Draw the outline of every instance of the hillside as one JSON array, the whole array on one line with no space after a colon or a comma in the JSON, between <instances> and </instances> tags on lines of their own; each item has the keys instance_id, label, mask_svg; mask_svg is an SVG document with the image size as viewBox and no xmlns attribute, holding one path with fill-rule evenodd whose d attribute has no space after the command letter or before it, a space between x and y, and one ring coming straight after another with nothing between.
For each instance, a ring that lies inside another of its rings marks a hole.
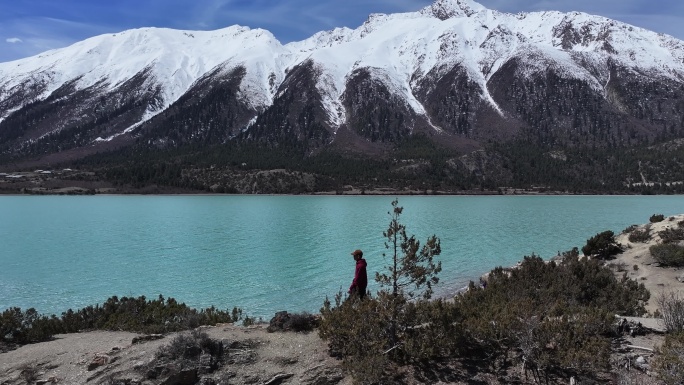
<instances>
[{"instance_id":1,"label":"hillside","mask_svg":"<svg viewBox=\"0 0 684 385\"><path fill-rule=\"evenodd\" d=\"M373 14L357 29L338 28L283 45L269 31L233 26L214 31L186 31L146 28L93 37L71 46L0 65L0 172L79 166L98 173L100 180L115 183L245 193L257 171L280 169L309 174L316 182L295 181L305 192L340 190L347 184L379 187L450 191L542 186L568 192L680 192L684 176L682 140L684 136L684 41L598 16L581 13L544 12L509 14L488 9L471 0L438 0L420 11L385 15ZM298 188L285 186L286 192L297 192ZM269 187L257 192L275 192Z\"/></svg>"}]
</instances>

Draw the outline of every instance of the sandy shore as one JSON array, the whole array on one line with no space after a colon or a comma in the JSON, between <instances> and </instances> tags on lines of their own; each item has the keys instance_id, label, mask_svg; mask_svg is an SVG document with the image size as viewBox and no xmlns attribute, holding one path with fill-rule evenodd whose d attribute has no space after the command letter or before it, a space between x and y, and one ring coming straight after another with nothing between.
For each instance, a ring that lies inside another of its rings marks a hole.
<instances>
[{"instance_id":1,"label":"sandy shore","mask_svg":"<svg viewBox=\"0 0 684 385\"><path fill-rule=\"evenodd\" d=\"M650 254L649 248L654 245L662 243L658 233L668 228L678 227L678 222L684 220L684 214L667 217L661 222L639 225L639 230L650 225L651 238L648 242L642 243L629 242L628 234L623 233L616 236L616 241L623 246L625 251L618 255L616 259L608 263L614 270L618 276L622 276L626 271L629 277L643 284L651 292L651 297L646 307L648 312L652 314L657 310L657 298L661 293L674 292L684 299L684 269L671 267L661 267Z\"/></svg>"}]
</instances>

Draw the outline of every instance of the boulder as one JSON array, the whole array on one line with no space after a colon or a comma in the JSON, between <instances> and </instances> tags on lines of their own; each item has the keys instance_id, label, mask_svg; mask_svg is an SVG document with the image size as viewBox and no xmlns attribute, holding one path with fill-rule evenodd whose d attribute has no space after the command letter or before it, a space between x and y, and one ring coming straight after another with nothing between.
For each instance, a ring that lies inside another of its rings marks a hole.
<instances>
[{"instance_id":1,"label":"boulder","mask_svg":"<svg viewBox=\"0 0 684 385\"><path fill-rule=\"evenodd\" d=\"M103 366L109 363L110 359L108 356L102 355L96 355L93 359L88 365L87 370L90 371L97 369L98 367Z\"/></svg>"},{"instance_id":2,"label":"boulder","mask_svg":"<svg viewBox=\"0 0 684 385\"><path fill-rule=\"evenodd\" d=\"M285 330L285 326L290 319L290 314L286 311L278 311L275 315L270 321L267 330L268 332L272 332Z\"/></svg>"}]
</instances>

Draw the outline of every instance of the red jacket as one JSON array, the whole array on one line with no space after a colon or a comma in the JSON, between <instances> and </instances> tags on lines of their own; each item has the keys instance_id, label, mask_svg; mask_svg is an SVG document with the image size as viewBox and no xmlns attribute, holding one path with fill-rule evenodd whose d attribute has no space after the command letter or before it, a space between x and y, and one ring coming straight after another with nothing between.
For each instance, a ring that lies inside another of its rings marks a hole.
<instances>
[{"instance_id":1,"label":"red jacket","mask_svg":"<svg viewBox=\"0 0 684 385\"><path fill-rule=\"evenodd\" d=\"M360 259L356 262L355 275L349 290L350 293L356 289L360 291L365 293L368 281L367 278L367 274L366 270L367 264L365 259Z\"/></svg>"}]
</instances>

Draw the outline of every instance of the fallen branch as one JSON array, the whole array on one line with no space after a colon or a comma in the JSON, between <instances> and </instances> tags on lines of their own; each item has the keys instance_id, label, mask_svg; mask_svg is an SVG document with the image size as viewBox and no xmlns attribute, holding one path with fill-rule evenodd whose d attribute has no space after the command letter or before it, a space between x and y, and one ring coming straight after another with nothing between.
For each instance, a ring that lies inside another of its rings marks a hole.
<instances>
[{"instance_id":1,"label":"fallen branch","mask_svg":"<svg viewBox=\"0 0 684 385\"><path fill-rule=\"evenodd\" d=\"M396 345L384 352L382 353L385 354L386 354L399 347L402 344L398 344Z\"/></svg>"},{"instance_id":2,"label":"fallen branch","mask_svg":"<svg viewBox=\"0 0 684 385\"><path fill-rule=\"evenodd\" d=\"M644 350L651 352L654 352L654 349L650 348L644 347L633 345L627 345L628 348Z\"/></svg>"}]
</instances>

